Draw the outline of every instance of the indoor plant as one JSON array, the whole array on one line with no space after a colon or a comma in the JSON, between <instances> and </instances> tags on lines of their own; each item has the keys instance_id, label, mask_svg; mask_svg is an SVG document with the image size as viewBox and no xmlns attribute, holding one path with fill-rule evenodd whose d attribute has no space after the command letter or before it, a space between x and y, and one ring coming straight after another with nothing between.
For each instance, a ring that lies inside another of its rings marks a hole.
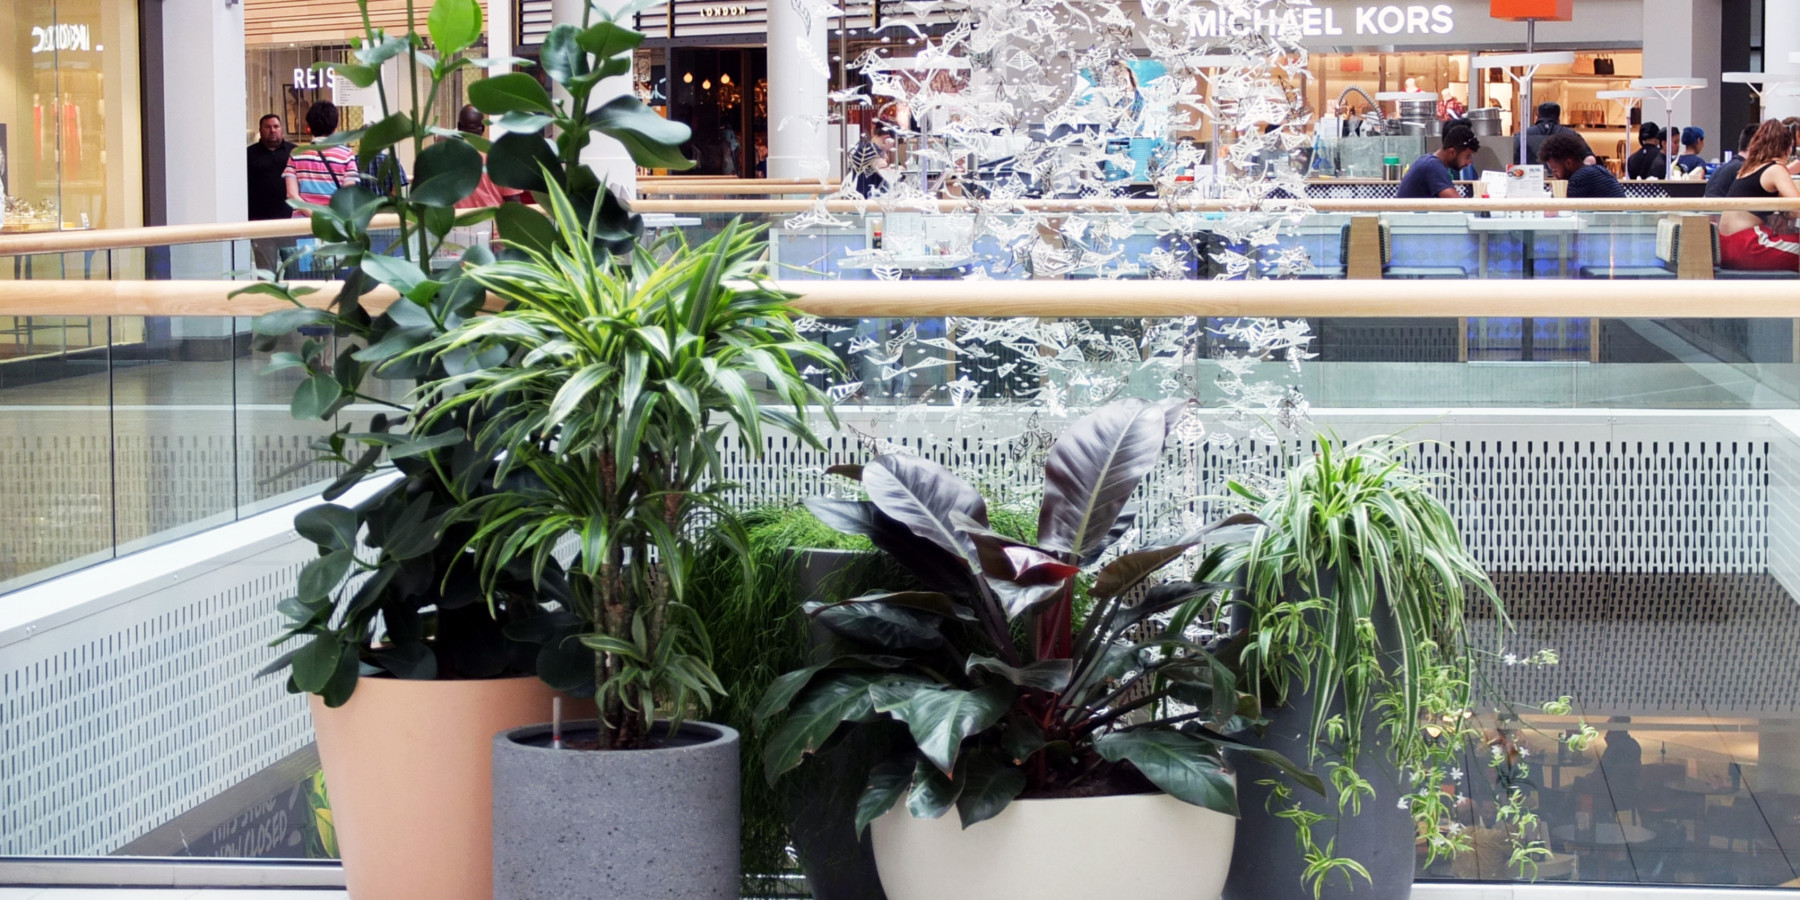
<instances>
[{"instance_id":1,"label":"indoor plant","mask_svg":"<svg viewBox=\"0 0 1800 900\"><path fill-rule=\"evenodd\" d=\"M472 493L456 518L471 521L483 584L491 588L515 559L548 569L565 537L574 541L567 637L554 639L595 650L591 672L600 719L570 728L569 745L598 753L553 748L549 727L520 729L495 738L495 871L498 896L542 898L589 893L591 877L602 872L618 896L736 897L738 888L737 735L731 728L688 721L688 712L707 709L724 688L712 670L709 639L689 603L694 536L703 527L742 550L743 529L730 505L718 445L723 430L733 427L747 446L760 449L765 424L818 445L805 416L829 403L800 373L796 358L835 366L830 350L802 338L791 321L790 298L767 281L761 232L734 222L699 247L678 238L621 258L608 255L591 240L598 207L581 214L557 184L546 191L560 238L546 251L527 248L527 260L485 266L470 277L508 302L506 310L470 321L414 352L430 358L497 353L505 364L445 377L422 389L427 429L468 409L492 414L475 442L504 453L489 493ZM609 828L606 841L545 842L543 834L585 834L593 822L628 820L630 828ZM765 379L762 399L748 385L753 375ZM679 864L667 864L672 847L680 851Z\"/></svg>"},{"instance_id":2,"label":"indoor plant","mask_svg":"<svg viewBox=\"0 0 1800 900\"><path fill-rule=\"evenodd\" d=\"M1421 783L1440 769L1445 741L1463 736L1460 727L1446 736L1439 715L1468 708L1474 651L1463 616L1470 591L1494 604L1496 619L1506 622L1493 586L1463 544L1453 519L1431 491L1431 479L1405 467L1404 446L1379 438L1334 447L1334 438L1320 437L1315 454L1291 463L1271 490L1262 491L1235 481L1229 486L1267 526L1253 541L1231 549L1207 570L1208 577L1238 580L1244 587L1228 612L1237 639L1230 661L1265 700L1269 721L1252 742L1302 761L1332 784L1331 797L1314 798L1292 792L1256 759L1238 759L1246 799L1227 897L1241 899L1277 897L1404 896L1414 871L1415 819L1434 832L1441 814L1436 784ZM1192 608L1177 613L1175 625L1186 623ZM1355 827L1338 828L1340 817L1351 817Z\"/></svg>"},{"instance_id":3,"label":"indoor plant","mask_svg":"<svg viewBox=\"0 0 1800 900\"><path fill-rule=\"evenodd\" d=\"M1147 587L1153 574L1208 539L1210 526L1165 546L1136 550L1095 566L1136 520L1127 500L1158 460L1184 402L1114 401L1071 426L1050 448L1035 545L994 533L981 495L942 466L917 456L887 455L836 471L859 478L867 500L813 499L808 505L827 525L867 537L927 587L810 605L809 614L843 640L838 656L781 676L764 698L758 716L786 715L765 748L765 775L773 779L850 733L879 729L895 749L864 778L856 826L872 827L882 883L891 900L1011 895L1082 897L1113 894L1207 898L1223 884L1237 806L1234 781L1220 752L1235 745L1219 733L1255 715L1254 698L1235 689L1236 677L1201 645L1174 632L1143 636L1152 618L1219 589L1213 584L1178 580ZM1243 748L1274 766L1288 767L1277 754ZM1145 863L1121 868L1116 859L1127 852ZM1001 846L1029 846L1031 853L996 852ZM1252 523L1243 515L1220 524Z\"/></svg>"},{"instance_id":4,"label":"indoor plant","mask_svg":"<svg viewBox=\"0 0 1800 900\"><path fill-rule=\"evenodd\" d=\"M810 628L802 606L811 601L831 602L885 588L918 588L907 571L876 550L866 537L829 529L802 505L756 508L741 514L745 539L742 545L711 535L699 545L690 584L706 602L696 604L696 612L713 640L714 666L727 693L715 703L713 718L739 731L743 742L740 780L745 897L773 893L780 882L772 879L798 861L814 900L883 900L866 832L859 836L854 824L856 800L862 784L844 785L838 772L869 767L866 757L881 747L862 748L855 739L840 742L771 783L762 776L762 748L766 730L752 722L756 703L779 674L828 657L830 636L820 628ZM989 510L995 531L1027 542L1034 536L1035 520L1008 510Z\"/></svg>"},{"instance_id":5,"label":"indoor plant","mask_svg":"<svg viewBox=\"0 0 1800 900\"><path fill-rule=\"evenodd\" d=\"M314 694L312 708L350 890L354 896L491 897L491 734L544 717L554 692L534 673L569 691L592 683L591 651L552 639L572 629L546 614L568 596L558 567L515 564L491 575L485 599L475 588L471 525L451 519L459 501L489 488L495 455L473 443L485 414L468 409L420 426L418 410L396 399L421 382L502 361L474 353L431 360L405 354L480 313L486 292L467 275L493 258L485 246L457 253L446 239L453 228L497 216L508 239L542 242L555 234L544 215L515 203L496 209L456 210L482 178L484 149L495 180L540 184L546 170L567 181L579 204L595 209L610 242L630 241L639 223L577 158L592 131L620 138L641 164L682 167L676 149L689 131L657 116L631 96L587 112L595 72L629 66L629 52L643 37L610 22L558 30L551 76L571 92L574 108L554 107L528 74L477 81L470 92L492 105L530 107L508 118L515 127L556 125L563 137L554 147L540 138L510 134L496 143L431 125L432 101L454 72L485 62L467 55L484 31L479 0L436 0L425 23L436 57L420 77L426 36L413 27L396 35L368 26L339 75L381 91L384 117L368 126L335 134L321 145L355 143L364 164L403 141L412 143L415 177L383 196L357 186L340 188L327 206L306 205L321 260L347 274L330 302L314 307L311 289L286 284L278 271L241 291L284 298L292 307L259 317L254 326L261 351L286 340L293 349L273 354L269 370L302 374L291 408L297 418L344 422L315 448L343 473L294 524L319 550L280 609L292 622L281 640L298 642L269 669L286 672L290 689ZM411 106L391 104L378 70L397 56L409 62ZM367 476L392 469L394 477L355 503L338 504ZM345 409L354 402L385 406L388 413L352 422ZM399 241L371 227L383 212L398 215ZM364 303L384 286L401 295L378 313ZM288 335L328 327L336 341Z\"/></svg>"}]
</instances>

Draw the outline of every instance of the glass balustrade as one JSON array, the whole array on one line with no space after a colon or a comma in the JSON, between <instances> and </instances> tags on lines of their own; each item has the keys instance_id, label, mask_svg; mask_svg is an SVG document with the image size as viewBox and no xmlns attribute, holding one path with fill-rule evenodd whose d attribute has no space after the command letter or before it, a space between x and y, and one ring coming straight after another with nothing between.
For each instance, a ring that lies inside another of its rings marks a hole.
<instances>
[{"instance_id":1,"label":"glass balustrade","mask_svg":"<svg viewBox=\"0 0 1800 900\"><path fill-rule=\"evenodd\" d=\"M1422 879L1769 886L1800 879L1800 602L1800 374L1795 365L1796 319L1716 319L1697 308L1687 318L1311 317L1303 319L890 317L807 320L808 333L835 349L843 371L812 374L839 402L845 429L826 454L784 447L762 459L732 440L724 453L746 504L785 502L826 489L825 465L861 459L877 443L932 455L981 483L999 503L1026 500L1049 442L1078 413L1120 396L1196 398L1199 409L1140 498L1145 534L1217 513L1228 478L1264 478L1315 441L1395 434L1415 442L1408 459L1440 478L1441 493L1477 558L1491 572L1514 627L1473 606L1482 645L1480 719L1502 757L1470 758L1457 772L1458 811L1442 827L1471 833L1474 851L1420 868ZM312 460L309 445L336 425L291 417L294 371L264 374L270 353L252 348L249 317L26 317L0 318L0 454L9 502L0 506L0 606L9 591L312 495L336 472ZM1101 237L1061 235L1068 257L1020 257L995 237L1007 223L984 223L982 240L967 240L966 216L871 210L800 224L789 214L748 217L774 226L772 255L784 280L915 281L922 300L943 280L997 279L1118 277L1121 262L1197 279L1210 265L1273 260L1302 247L1306 264L1290 272L1327 298L1344 283L1350 214L1310 213L1268 247L1242 247L1217 235L1227 218L1196 214L1178 224L1135 213ZM1539 220L1443 213L1383 213L1388 278L1439 279L1448 301L1472 278L1541 280L1548 296L1608 276L1638 280L1646 296L1681 293L1665 213L1582 213ZM50 837L32 771L0 817L0 855L328 857L313 816L325 800L303 738L294 750L272 742L252 774L127 829ZM222 244L16 256L0 275L41 281L239 278L260 252L248 240ZM1496 786L1518 784L1541 822L1529 836L1550 851L1532 874L1509 868L1495 817ZM723 212L648 223L700 239L731 219ZM1600 735L1577 751L1560 739L1589 725ZM368 416L377 406L354 403L341 417Z\"/></svg>"}]
</instances>

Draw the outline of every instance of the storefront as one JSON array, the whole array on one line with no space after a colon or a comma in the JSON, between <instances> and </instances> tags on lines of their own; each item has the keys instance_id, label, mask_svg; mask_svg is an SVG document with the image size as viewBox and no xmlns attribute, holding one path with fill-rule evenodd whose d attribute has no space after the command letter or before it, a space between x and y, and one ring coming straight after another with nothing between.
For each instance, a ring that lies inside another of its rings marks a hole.
<instances>
[{"instance_id":1,"label":"storefront","mask_svg":"<svg viewBox=\"0 0 1800 900\"><path fill-rule=\"evenodd\" d=\"M143 199L138 21L136 0L9 0L0 9L0 115L0 193L5 199L0 228L8 232L95 227L126 227L142 225Z\"/></svg>"},{"instance_id":2,"label":"storefront","mask_svg":"<svg viewBox=\"0 0 1800 900\"><path fill-rule=\"evenodd\" d=\"M270 113L282 116L289 141L306 143L305 113L315 103L326 99L340 107L340 129L353 129L380 117L375 90L361 90L315 65L351 61L350 37L363 34L362 14L353 0L307 0L304 15L297 15L293 0L246 0L245 19L246 78L245 144L256 141L258 120ZM466 83L483 76L479 69L465 68L458 71L438 96L432 120L447 128L454 127L457 111L466 100ZM406 29L404 6L371 4L371 23L392 33ZM490 0L487 21L492 27L495 13L512 18L511 0ZM416 4L419 29L423 34L429 3ZM397 87L402 73L391 64L385 76ZM485 56L485 42L470 49L472 56Z\"/></svg>"},{"instance_id":3,"label":"storefront","mask_svg":"<svg viewBox=\"0 0 1800 900\"><path fill-rule=\"evenodd\" d=\"M1471 109L1501 108L1501 132L1511 135L1534 120L1536 110L1522 110L1517 82L1501 69L1479 69L1478 57L1492 53L1516 53L1525 49L1526 24L1491 18L1488 0L1446 0L1436 3L1400 4L1321 0L1299 22L1310 56L1304 93L1309 106L1324 117L1366 114L1380 93L1413 92L1436 99L1438 118L1457 116ZM1642 0L1585 0L1575 5L1572 21L1538 23L1534 49L1574 51L1575 63L1540 67L1533 82L1533 104L1554 100L1562 107L1563 123L1579 131L1599 156L1621 158L1629 152L1636 112L1617 102L1598 99L1598 91L1627 89L1643 73ZM1384 117L1396 117L1400 110L1391 101L1379 103Z\"/></svg>"}]
</instances>

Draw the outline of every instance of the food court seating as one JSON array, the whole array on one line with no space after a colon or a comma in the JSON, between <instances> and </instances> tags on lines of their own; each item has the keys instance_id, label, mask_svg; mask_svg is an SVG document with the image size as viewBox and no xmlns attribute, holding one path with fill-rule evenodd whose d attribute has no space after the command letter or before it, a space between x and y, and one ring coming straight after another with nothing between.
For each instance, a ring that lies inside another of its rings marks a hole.
<instances>
[{"instance_id":1,"label":"food court seating","mask_svg":"<svg viewBox=\"0 0 1800 900\"><path fill-rule=\"evenodd\" d=\"M1579 267L1578 273L1580 278L1647 280L1676 279L1682 270L1682 248L1693 244L1684 240L1684 229L1705 217L1694 216L1681 218L1666 218L1658 222L1656 253L1660 266L1622 266L1596 265ZM1745 270L1719 267L1719 238L1717 224L1706 219L1709 230L1710 260L1713 278L1723 280L1746 279L1800 279L1800 271Z\"/></svg>"}]
</instances>

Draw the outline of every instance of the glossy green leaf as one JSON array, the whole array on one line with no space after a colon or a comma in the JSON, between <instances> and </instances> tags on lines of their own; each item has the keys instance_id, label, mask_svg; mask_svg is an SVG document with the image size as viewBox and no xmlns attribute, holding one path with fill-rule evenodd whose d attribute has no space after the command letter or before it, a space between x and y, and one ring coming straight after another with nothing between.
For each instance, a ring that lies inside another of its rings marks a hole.
<instances>
[{"instance_id":1,"label":"glossy green leaf","mask_svg":"<svg viewBox=\"0 0 1800 900\"><path fill-rule=\"evenodd\" d=\"M579 76L586 74L588 67L587 57L576 39L581 29L574 25L565 23L554 26L544 38L540 46L540 58L543 69L558 84L569 85Z\"/></svg>"},{"instance_id":2,"label":"glossy green leaf","mask_svg":"<svg viewBox=\"0 0 1800 900\"><path fill-rule=\"evenodd\" d=\"M469 102L483 112L492 115L519 112L551 114L555 112L548 94L537 80L525 73L513 72L478 80L468 86Z\"/></svg>"},{"instance_id":3,"label":"glossy green leaf","mask_svg":"<svg viewBox=\"0 0 1800 900\"><path fill-rule=\"evenodd\" d=\"M402 112L396 112L368 127L359 142L357 154L359 165L365 166L383 150L409 139L413 136L415 126L409 114Z\"/></svg>"},{"instance_id":4,"label":"glossy green leaf","mask_svg":"<svg viewBox=\"0 0 1800 900\"><path fill-rule=\"evenodd\" d=\"M663 118L634 95L627 95L616 98L589 114L592 127L624 144L636 165L680 171L693 167L695 163L681 155L680 146L691 138L691 131L687 125Z\"/></svg>"},{"instance_id":5,"label":"glossy green leaf","mask_svg":"<svg viewBox=\"0 0 1800 900\"><path fill-rule=\"evenodd\" d=\"M357 536L360 526L355 511L347 507L330 503L323 503L306 509L297 514L294 521L295 530L303 538L329 551L352 550L356 547Z\"/></svg>"},{"instance_id":6,"label":"glossy green leaf","mask_svg":"<svg viewBox=\"0 0 1800 900\"><path fill-rule=\"evenodd\" d=\"M410 642L376 649L370 654L374 661L398 678L412 680L432 680L437 677L438 671L436 656L428 646L421 642Z\"/></svg>"},{"instance_id":7,"label":"glossy green leaf","mask_svg":"<svg viewBox=\"0 0 1800 900\"><path fill-rule=\"evenodd\" d=\"M963 740L996 724L1011 707L1014 692L1009 685L994 684L974 691L947 689L914 691L903 704L889 707L877 706L878 711L887 712L906 723L921 754L945 773L952 772Z\"/></svg>"},{"instance_id":8,"label":"glossy green leaf","mask_svg":"<svg viewBox=\"0 0 1800 900\"><path fill-rule=\"evenodd\" d=\"M1027 786L1027 777L1022 769L998 760L987 754L972 754L966 758L958 774L962 786L956 804L963 829L998 816Z\"/></svg>"},{"instance_id":9,"label":"glossy green leaf","mask_svg":"<svg viewBox=\"0 0 1800 900\"><path fill-rule=\"evenodd\" d=\"M294 656L292 663L293 678L297 687L305 693L320 693L335 673L340 659L345 649L335 634L320 634L314 636L311 641Z\"/></svg>"},{"instance_id":10,"label":"glossy green leaf","mask_svg":"<svg viewBox=\"0 0 1800 900\"><path fill-rule=\"evenodd\" d=\"M875 767L863 792L859 795L856 808L855 828L858 835L862 834L873 821L890 811L908 792L911 786L914 769L911 754L907 756L890 759Z\"/></svg>"},{"instance_id":11,"label":"glossy green leaf","mask_svg":"<svg viewBox=\"0 0 1800 900\"><path fill-rule=\"evenodd\" d=\"M817 752L845 720L861 718L873 714L874 708L868 689L883 679L879 674L848 672L813 684L794 706L778 728L766 738L764 753L764 772L771 785L778 776L800 764L805 757Z\"/></svg>"},{"instance_id":12,"label":"glossy green leaf","mask_svg":"<svg viewBox=\"0 0 1800 900\"><path fill-rule=\"evenodd\" d=\"M394 288L402 294L409 294L429 278L417 264L401 257L379 255L369 255L362 258L361 269L375 279ZM428 316L423 322L417 321L403 322L396 316L396 322L404 326L414 326L431 323Z\"/></svg>"},{"instance_id":13,"label":"glossy green leaf","mask_svg":"<svg viewBox=\"0 0 1800 900\"><path fill-rule=\"evenodd\" d=\"M852 604L836 605L819 609L815 619L833 632L851 640L885 651L929 649L941 644L940 619L907 609L876 604Z\"/></svg>"},{"instance_id":14,"label":"glossy green leaf","mask_svg":"<svg viewBox=\"0 0 1800 900\"><path fill-rule=\"evenodd\" d=\"M302 570L298 580L298 599L306 603L328 599L348 574L354 559L351 549L338 549L311 561Z\"/></svg>"},{"instance_id":15,"label":"glossy green leaf","mask_svg":"<svg viewBox=\"0 0 1800 900\"><path fill-rule=\"evenodd\" d=\"M1038 540L1043 548L1072 553L1085 565L1100 555L1114 539L1114 527L1135 489L1160 458L1169 431L1164 407L1131 400L1114 402L1074 423L1052 446L1045 467L1044 495L1040 512Z\"/></svg>"},{"instance_id":16,"label":"glossy green leaf","mask_svg":"<svg viewBox=\"0 0 1800 900\"><path fill-rule=\"evenodd\" d=\"M336 74L341 75L360 88L372 87L379 76L378 67L370 65L339 62L332 65L333 70Z\"/></svg>"},{"instance_id":17,"label":"glossy green leaf","mask_svg":"<svg viewBox=\"0 0 1800 900\"><path fill-rule=\"evenodd\" d=\"M993 658L976 654L969 657L965 667L967 672L988 671L1000 675L1016 686L1032 688L1058 694L1066 688L1072 673L1072 661L1068 659L1052 659L1036 661L1020 667L1013 667Z\"/></svg>"},{"instance_id":18,"label":"glossy green leaf","mask_svg":"<svg viewBox=\"0 0 1800 900\"><path fill-rule=\"evenodd\" d=\"M497 209L495 220L498 231L504 242L546 255L556 245L557 237L554 225L542 214L522 204L507 203Z\"/></svg>"},{"instance_id":19,"label":"glossy green leaf","mask_svg":"<svg viewBox=\"0 0 1800 900\"><path fill-rule=\"evenodd\" d=\"M481 38L483 27L482 9L478 0L433 0L427 22L428 31L437 50L443 57L449 57L473 45Z\"/></svg>"},{"instance_id":20,"label":"glossy green leaf","mask_svg":"<svg viewBox=\"0 0 1800 900\"><path fill-rule=\"evenodd\" d=\"M461 141L439 141L420 153L415 163L415 181L409 194L410 200L427 206L451 207L471 194L480 181L483 170L482 156L473 148Z\"/></svg>"},{"instance_id":21,"label":"glossy green leaf","mask_svg":"<svg viewBox=\"0 0 1800 900\"><path fill-rule=\"evenodd\" d=\"M546 171L552 179L561 179L563 170L552 145L543 136L533 133L508 133L495 140L486 162L488 175L499 186L539 192L547 190Z\"/></svg>"},{"instance_id":22,"label":"glossy green leaf","mask_svg":"<svg viewBox=\"0 0 1800 900\"><path fill-rule=\"evenodd\" d=\"M340 383L328 373L321 372L310 378L297 389L290 406L292 417L299 420L314 420L323 419L335 412L343 393Z\"/></svg>"},{"instance_id":23,"label":"glossy green leaf","mask_svg":"<svg viewBox=\"0 0 1800 900\"><path fill-rule=\"evenodd\" d=\"M925 760L919 760L914 772L911 791L908 797L908 810L914 818L929 819L940 818L954 806L962 789L963 781L952 778Z\"/></svg>"},{"instance_id":24,"label":"glossy green leaf","mask_svg":"<svg viewBox=\"0 0 1800 900\"><path fill-rule=\"evenodd\" d=\"M259 335L279 336L287 334L302 326L332 321L332 316L327 310L298 307L296 308L279 310L257 316L253 321L253 332Z\"/></svg>"},{"instance_id":25,"label":"glossy green leaf","mask_svg":"<svg viewBox=\"0 0 1800 900\"><path fill-rule=\"evenodd\" d=\"M635 50L645 40L645 35L612 22L599 22L579 32L577 39L580 47L600 58L605 59Z\"/></svg>"},{"instance_id":26,"label":"glossy green leaf","mask_svg":"<svg viewBox=\"0 0 1800 900\"><path fill-rule=\"evenodd\" d=\"M1095 750L1109 762L1128 761L1161 790L1182 801L1233 816L1238 815L1235 779L1225 771L1217 752L1206 742L1177 731L1144 729L1140 731L1123 731L1098 735L1094 741Z\"/></svg>"}]
</instances>

